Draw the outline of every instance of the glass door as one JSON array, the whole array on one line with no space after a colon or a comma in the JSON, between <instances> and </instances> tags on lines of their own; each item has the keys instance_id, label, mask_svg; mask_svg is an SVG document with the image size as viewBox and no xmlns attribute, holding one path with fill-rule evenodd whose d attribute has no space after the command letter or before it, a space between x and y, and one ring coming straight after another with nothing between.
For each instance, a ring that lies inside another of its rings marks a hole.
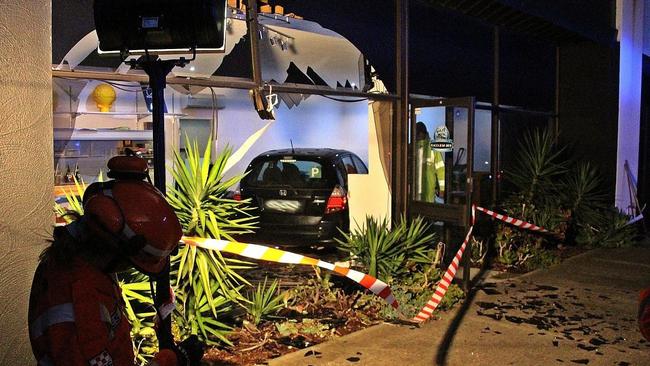
<instances>
[{"instance_id":1,"label":"glass door","mask_svg":"<svg viewBox=\"0 0 650 366\"><path fill-rule=\"evenodd\" d=\"M429 99L411 99L409 176L410 202L409 209L411 216L420 215L436 221L456 226L466 227L469 223L472 198L472 185L474 149L474 99L471 97L461 98Z\"/></svg>"}]
</instances>

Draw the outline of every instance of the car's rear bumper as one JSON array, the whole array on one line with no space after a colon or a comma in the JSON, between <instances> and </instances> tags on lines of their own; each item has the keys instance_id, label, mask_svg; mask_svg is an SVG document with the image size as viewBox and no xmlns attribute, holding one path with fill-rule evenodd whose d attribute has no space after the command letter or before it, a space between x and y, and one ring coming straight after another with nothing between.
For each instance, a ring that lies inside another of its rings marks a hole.
<instances>
[{"instance_id":1,"label":"car's rear bumper","mask_svg":"<svg viewBox=\"0 0 650 366\"><path fill-rule=\"evenodd\" d=\"M253 240L273 245L284 246L297 246L326 245L328 246L336 244L335 238L341 236L339 230L340 226L337 222L327 221L322 221L316 225L291 225L285 224L260 222L259 229L255 230L255 234L252 234L247 237Z\"/></svg>"}]
</instances>

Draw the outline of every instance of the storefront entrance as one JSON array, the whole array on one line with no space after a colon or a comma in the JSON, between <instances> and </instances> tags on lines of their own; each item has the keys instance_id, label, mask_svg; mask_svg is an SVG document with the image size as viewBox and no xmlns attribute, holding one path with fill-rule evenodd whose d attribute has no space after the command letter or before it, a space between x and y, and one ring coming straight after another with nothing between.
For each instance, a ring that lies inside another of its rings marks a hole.
<instances>
[{"instance_id":1,"label":"storefront entrance","mask_svg":"<svg viewBox=\"0 0 650 366\"><path fill-rule=\"evenodd\" d=\"M473 96L463 98L433 99L411 99L409 159L409 211L411 216L420 215L438 223L459 227L467 227L469 223L473 191L474 127L475 113Z\"/></svg>"}]
</instances>

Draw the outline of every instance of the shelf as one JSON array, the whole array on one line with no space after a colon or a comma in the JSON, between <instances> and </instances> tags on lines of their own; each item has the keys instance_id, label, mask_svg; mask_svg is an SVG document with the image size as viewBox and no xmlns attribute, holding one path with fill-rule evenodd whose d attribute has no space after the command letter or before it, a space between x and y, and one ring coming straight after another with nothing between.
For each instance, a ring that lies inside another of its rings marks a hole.
<instances>
[{"instance_id":1,"label":"shelf","mask_svg":"<svg viewBox=\"0 0 650 366\"><path fill-rule=\"evenodd\" d=\"M116 116L135 116L139 119L153 115L151 112L143 113L121 112L107 112L89 111L84 112L53 112L54 115L72 115L76 116L85 115L93 115ZM184 117L188 114L171 113L165 113L165 116L180 117Z\"/></svg>"},{"instance_id":2,"label":"shelf","mask_svg":"<svg viewBox=\"0 0 650 366\"><path fill-rule=\"evenodd\" d=\"M153 141L153 130L123 130L101 129L68 129L54 128L54 141L120 141L124 140L141 141Z\"/></svg>"},{"instance_id":3,"label":"shelf","mask_svg":"<svg viewBox=\"0 0 650 366\"><path fill-rule=\"evenodd\" d=\"M82 158L106 158L106 156L104 155L69 155L55 154L54 157L57 158L71 159Z\"/></svg>"}]
</instances>

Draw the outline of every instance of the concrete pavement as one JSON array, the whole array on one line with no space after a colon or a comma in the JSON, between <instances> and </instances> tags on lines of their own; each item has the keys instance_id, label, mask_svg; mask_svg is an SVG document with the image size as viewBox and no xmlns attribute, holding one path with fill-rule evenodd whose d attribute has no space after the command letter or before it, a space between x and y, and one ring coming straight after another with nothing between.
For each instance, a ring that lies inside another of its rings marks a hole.
<instances>
[{"instance_id":1,"label":"concrete pavement","mask_svg":"<svg viewBox=\"0 0 650 366\"><path fill-rule=\"evenodd\" d=\"M650 343L642 339L636 323L639 290L650 285L650 247L619 249L599 249L571 258L552 268L505 280L501 280L488 276L474 290L463 305L451 312L440 314L439 320L429 322L418 328L404 325L383 324L269 361L270 366L317 365L577 365L650 365Z\"/></svg>"}]
</instances>

